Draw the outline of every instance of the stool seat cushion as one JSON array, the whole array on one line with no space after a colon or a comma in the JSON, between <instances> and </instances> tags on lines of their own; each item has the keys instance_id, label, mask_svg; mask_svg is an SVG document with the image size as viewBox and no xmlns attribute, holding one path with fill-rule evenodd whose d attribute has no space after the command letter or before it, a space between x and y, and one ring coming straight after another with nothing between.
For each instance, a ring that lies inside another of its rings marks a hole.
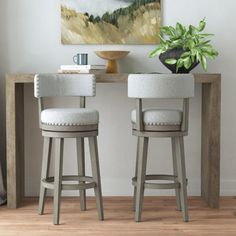
<instances>
[{"instance_id":1,"label":"stool seat cushion","mask_svg":"<svg viewBox=\"0 0 236 236\"><path fill-rule=\"evenodd\" d=\"M98 124L99 120L99 114L97 110L84 108L52 108L50 109L46 109L41 112L41 122L42 124L59 126L74 126L91 125Z\"/></svg>"},{"instance_id":2,"label":"stool seat cushion","mask_svg":"<svg viewBox=\"0 0 236 236\"><path fill-rule=\"evenodd\" d=\"M182 111L178 110L160 109L153 109L149 108L147 109L143 109L143 119L144 125L153 126L168 125L180 125L182 120ZM132 123L136 123L136 110L133 110L131 116Z\"/></svg>"}]
</instances>

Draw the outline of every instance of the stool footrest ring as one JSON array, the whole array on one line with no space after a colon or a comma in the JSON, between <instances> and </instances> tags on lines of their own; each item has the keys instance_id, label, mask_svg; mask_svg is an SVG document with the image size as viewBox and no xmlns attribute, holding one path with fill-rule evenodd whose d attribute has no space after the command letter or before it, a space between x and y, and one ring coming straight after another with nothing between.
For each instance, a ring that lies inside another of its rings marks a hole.
<instances>
[{"instance_id":1,"label":"stool footrest ring","mask_svg":"<svg viewBox=\"0 0 236 236\"><path fill-rule=\"evenodd\" d=\"M180 188L180 184L181 183L177 182L177 176L171 175L147 175L145 176L145 180L144 187L150 189L176 189ZM150 180L160 180L175 181L171 183L150 183L146 182L146 181ZM137 177L133 177L135 178L132 178L132 183L135 187L137 184Z\"/></svg>"},{"instance_id":2,"label":"stool footrest ring","mask_svg":"<svg viewBox=\"0 0 236 236\"><path fill-rule=\"evenodd\" d=\"M68 176L62 176L62 181L80 181L83 183L63 184L62 185L61 189L64 190L83 190L87 189L94 188L96 187L96 183L92 177L86 176L70 175L66 175ZM42 183L43 187L50 189L54 189L54 177L49 177L45 179L42 179Z\"/></svg>"}]
</instances>

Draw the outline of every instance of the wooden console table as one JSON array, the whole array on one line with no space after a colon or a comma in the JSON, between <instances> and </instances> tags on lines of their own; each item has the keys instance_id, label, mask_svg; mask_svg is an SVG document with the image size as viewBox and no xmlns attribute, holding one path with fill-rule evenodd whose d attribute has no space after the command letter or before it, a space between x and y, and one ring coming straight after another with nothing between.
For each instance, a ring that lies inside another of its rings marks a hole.
<instances>
[{"instance_id":1,"label":"wooden console table","mask_svg":"<svg viewBox=\"0 0 236 236\"><path fill-rule=\"evenodd\" d=\"M202 135L201 158L201 192L202 196L210 207L215 208L219 207L220 166L220 118L221 96L221 74L195 74L195 81L202 84ZM14 208L18 207L24 194L24 83L33 83L34 74L13 74L6 76L6 123L7 145L7 203L9 208ZM97 83L127 83L128 74L99 74L97 77Z\"/></svg>"}]
</instances>

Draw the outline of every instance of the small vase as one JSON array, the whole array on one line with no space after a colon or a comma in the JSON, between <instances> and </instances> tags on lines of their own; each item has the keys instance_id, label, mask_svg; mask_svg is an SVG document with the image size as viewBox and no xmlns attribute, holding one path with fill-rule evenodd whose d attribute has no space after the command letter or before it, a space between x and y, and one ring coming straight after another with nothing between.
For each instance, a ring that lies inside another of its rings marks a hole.
<instances>
[{"instance_id":1,"label":"small vase","mask_svg":"<svg viewBox=\"0 0 236 236\"><path fill-rule=\"evenodd\" d=\"M160 54L159 58L163 65L171 71L172 73L185 74L189 73L192 70L200 63L198 62L194 62L189 69L186 69L184 66L178 69L178 72L176 72L176 64L172 65L165 63L166 59L174 58L174 59L178 60L185 51L181 48L176 48L168 50L167 51L161 54Z\"/></svg>"}]
</instances>

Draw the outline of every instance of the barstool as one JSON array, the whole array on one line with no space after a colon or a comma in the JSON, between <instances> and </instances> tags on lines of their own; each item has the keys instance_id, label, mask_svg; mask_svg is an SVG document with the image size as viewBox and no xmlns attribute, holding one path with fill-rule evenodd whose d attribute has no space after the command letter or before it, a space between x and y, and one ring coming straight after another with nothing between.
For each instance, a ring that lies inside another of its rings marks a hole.
<instances>
[{"instance_id":1,"label":"barstool","mask_svg":"<svg viewBox=\"0 0 236 236\"><path fill-rule=\"evenodd\" d=\"M128 80L128 96L131 98L136 98L136 109L132 111L131 117L133 126L132 130L132 134L138 137L135 177L131 180L134 186L134 200L135 220L140 223L141 219L142 209L145 188L158 189L175 189L176 195L177 210L183 210L183 220L187 222L189 218L188 216L187 193L184 148L184 144L183 137L188 134L189 99L189 98L194 96L194 80L193 75L187 74L130 74ZM173 165L174 175L146 175L146 170L148 147L149 138L159 138L157 137L171 138L173 158ZM154 108L146 109L142 109L142 99L146 99L149 98L182 99L183 103L183 110L165 109L158 109ZM156 183L148 182L151 180L165 180L170 181L167 183Z\"/></svg>"},{"instance_id":2,"label":"barstool","mask_svg":"<svg viewBox=\"0 0 236 236\"><path fill-rule=\"evenodd\" d=\"M39 123L44 139L43 157L42 164L41 181L38 213L43 215L45 198L47 189L52 189L54 193L53 220L53 224L59 224L60 206L61 190L79 190L80 194L80 207L82 211L86 210L86 189L94 188L95 193L98 216L100 220L104 220L101 186L99 164L97 141L99 116L98 111L91 109L85 108L86 100L86 96L95 96L96 90L96 80L94 75L73 75L51 74L40 74L35 76L34 83L34 93L36 98L38 98L39 110ZM62 172L63 168L63 150L65 138L76 138L77 155L78 165L78 175L63 176ZM80 108L44 108L44 97L80 97ZM84 138L88 138L91 159L92 177L85 176L85 165L84 142ZM55 139L55 163L54 176L49 176L49 168L53 139ZM73 184L61 182L64 181L77 181Z\"/></svg>"}]
</instances>

